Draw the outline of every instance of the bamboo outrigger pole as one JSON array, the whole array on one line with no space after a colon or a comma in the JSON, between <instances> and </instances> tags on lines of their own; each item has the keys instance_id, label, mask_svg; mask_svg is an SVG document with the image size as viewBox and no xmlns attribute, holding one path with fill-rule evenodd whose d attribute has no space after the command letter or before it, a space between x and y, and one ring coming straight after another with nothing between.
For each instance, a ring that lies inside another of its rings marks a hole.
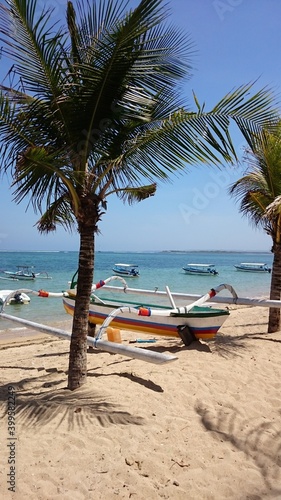
<instances>
[{"instance_id":1,"label":"bamboo outrigger pole","mask_svg":"<svg viewBox=\"0 0 281 500\"><path fill-rule=\"evenodd\" d=\"M273 300L258 298L243 297L239 297L235 291L231 297L221 296L209 297L206 302L210 301L216 303L238 305L242 305L257 306L271 308L281 308L281 301L277 300ZM154 290L138 289L127 287L122 287L107 285L104 286L104 290L107 291L140 295L141 294L151 296L167 297L167 291L162 291L157 288ZM192 294L177 292L171 292L169 289L172 299L179 299L196 300L201 298L202 296L198 294ZM229 285L223 284L216 288L216 289L220 287L227 289L232 292L230 288L234 289Z\"/></svg>"},{"instance_id":2,"label":"bamboo outrigger pole","mask_svg":"<svg viewBox=\"0 0 281 500\"><path fill-rule=\"evenodd\" d=\"M103 350L111 353L118 354L129 357L156 364L162 364L176 360L178 357L135 347L127 346L117 343L107 341L87 336L87 344L99 350ZM41 332L65 339L71 341L71 334L61 329L55 328L45 325L9 315L3 312L3 309L0 313L0 318L19 323Z\"/></svg>"}]
</instances>

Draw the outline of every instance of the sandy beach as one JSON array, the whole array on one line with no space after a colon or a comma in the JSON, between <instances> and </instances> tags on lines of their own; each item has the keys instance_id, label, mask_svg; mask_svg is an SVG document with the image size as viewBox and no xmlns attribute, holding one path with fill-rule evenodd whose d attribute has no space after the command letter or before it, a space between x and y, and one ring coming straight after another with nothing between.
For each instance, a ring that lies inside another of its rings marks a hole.
<instances>
[{"instance_id":1,"label":"sandy beach","mask_svg":"<svg viewBox=\"0 0 281 500\"><path fill-rule=\"evenodd\" d=\"M281 498L281 403L280 389L281 369L281 333L266 334L268 309L257 307L231 307L231 314L221 329L215 340L208 343L196 342L188 347L183 346L181 340L158 338L154 345L142 344L142 348L175 354L179 359L166 365L156 365L99 351L88 354L88 380L86 386L72 393L66 389L69 345L67 341L32 332L26 329L1 332L1 448L0 487L2 498L45 500L49 499L98 500L126 499L147 500L161 499L198 500L257 500ZM15 401L16 413L11 412L9 423L15 418L15 432L12 436L8 428L8 401ZM126 345L137 336L130 332L122 332L122 342ZM69 319L62 327L70 331L71 323Z\"/></svg>"}]
</instances>

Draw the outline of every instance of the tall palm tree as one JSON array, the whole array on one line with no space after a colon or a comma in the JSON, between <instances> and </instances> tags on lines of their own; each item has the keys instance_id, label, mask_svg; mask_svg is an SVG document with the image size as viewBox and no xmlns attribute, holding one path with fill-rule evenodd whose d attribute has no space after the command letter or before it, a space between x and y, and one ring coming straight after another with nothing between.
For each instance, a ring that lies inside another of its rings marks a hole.
<instances>
[{"instance_id":1,"label":"tall palm tree","mask_svg":"<svg viewBox=\"0 0 281 500\"><path fill-rule=\"evenodd\" d=\"M244 160L248 165L245 175L233 184L230 188L229 192L240 204L240 212L249 219L254 226L263 229L272 239L273 264L271 278L270 299L275 300L281 300L281 121L274 130L269 131L265 129L263 134L257 138L253 138L252 145L253 149L247 149ZM280 308L269 308L268 332L271 333L280 330Z\"/></svg>"},{"instance_id":2,"label":"tall palm tree","mask_svg":"<svg viewBox=\"0 0 281 500\"><path fill-rule=\"evenodd\" d=\"M166 25L167 13L163 0L141 0L136 8L126 11L127 2L120 0L86 0L67 1L66 24L59 27L55 22L52 11L48 9L39 10L39 0L6 0L4 5L0 5L0 40L3 45L3 51L14 63L10 73L13 77L12 84L0 87L0 152L2 156L2 169L12 171L15 201L20 202L26 198L40 214L38 231L54 231L58 223L69 229L77 229L80 236L77 291L70 349L68 387L74 389L86 381L86 341L89 303L94 271L94 237L98 230L98 223L106 209L107 196L114 194L127 202L140 201L155 193L156 183L168 179L171 175L184 170L186 164L199 163L217 164L237 158L229 133L229 124L232 119L246 137L258 132L264 124L269 124L274 116L272 94L265 88L251 95L252 85L244 85L228 94L208 113L194 95L195 111L189 110L182 102L179 85L190 73L190 57L194 49L189 38L174 27Z\"/></svg>"}]
</instances>

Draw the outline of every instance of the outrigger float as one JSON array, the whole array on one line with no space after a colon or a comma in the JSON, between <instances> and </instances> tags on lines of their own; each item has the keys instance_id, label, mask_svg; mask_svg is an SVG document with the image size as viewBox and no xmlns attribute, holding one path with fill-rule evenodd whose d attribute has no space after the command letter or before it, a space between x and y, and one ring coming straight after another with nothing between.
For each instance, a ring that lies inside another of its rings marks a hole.
<instances>
[{"instance_id":1,"label":"outrigger float","mask_svg":"<svg viewBox=\"0 0 281 500\"><path fill-rule=\"evenodd\" d=\"M194 294L172 293L167 286L165 291L136 289L128 287L126 281L121 277L113 276L105 280L93 285L89 313L89 322L95 326L100 325L99 331L95 337L87 336L87 344L94 348L158 364L162 364L176 360L177 356L169 355L135 347L125 345L121 343L103 340L103 335L110 325L124 329L134 330L149 334L153 333L170 337L177 337L182 339L186 346L195 340L206 340L213 339L221 326L230 314L228 309L217 309L213 307L213 303L244 305L281 308L281 301L242 297L238 297L232 286L227 284L222 284L202 296ZM27 293L42 297L61 297L66 311L73 316L74 311L76 294L76 284L73 278L69 290L62 292L48 292L43 290L35 291L27 289L16 290L20 293ZM9 315L4 312L5 303L9 299L9 295L0 310L0 318L19 323L39 331L66 339L71 341L71 334L63 330L36 323ZM167 298L172 306L143 306L127 299L128 294L137 294ZM98 297L95 292L102 288L106 292L122 293L126 296L126 300L109 299L104 297ZM176 307L175 299L190 300L191 303L181 307ZM231 297L218 297L217 294L223 290L227 290L231 293ZM108 284L114 280L121 280L123 286L113 286ZM100 308L104 311L103 315L99 314Z\"/></svg>"}]
</instances>

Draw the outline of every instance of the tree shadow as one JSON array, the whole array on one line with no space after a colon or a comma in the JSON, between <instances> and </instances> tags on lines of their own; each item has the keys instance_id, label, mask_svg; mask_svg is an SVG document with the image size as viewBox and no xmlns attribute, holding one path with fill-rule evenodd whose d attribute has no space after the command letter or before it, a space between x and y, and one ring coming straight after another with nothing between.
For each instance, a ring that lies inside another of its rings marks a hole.
<instances>
[{"instance_id":1,"label":"tree shadow","mask_svg":"<svg viewBox=\"0 0 281 500\"><path fill-rule=\"evenodd\" d=\"M213 343L213 347L212 351L218 354L223 357L229 357L227 358L238 356L240 355L241 350L248 348L248 340L252 340L256 339L260 340L267 341L281 342L281 340L270 339L265 335L269 334L263 332L259 335L256 331L255 333L247 333L240 335L235 336L231 335L224 334L217 335Z\"/></svg>"},{"instance_id":2,"label":"tree shadow","mask_svg":"<svg viewBox=\"0 0 281 500\"><path fill-rule=\"evenodd\" d=\"M146 350L162 353L168 352L174 354L184 351L190 351L195 350L199 352L211 352L210 348L209 343L205 343L198 340L193 341L189 346L184 345L179 338L179 342L175 343L171 343L164 345L151 344L147 346L142 345L141 349ZM166 341L167 343L167 338Z\"/></svg>"},{"instance_id":3,"label":"tree shadow","mask_svg":"<svg viewBox=\"0 0 281 500\"><path fill-rule=\"evenodd\" d=\"M66 355L69 355L69 349L68 351L52 353L47 353L35 355L34 357L39 358L57 357L58 357Z\"/></svg>"},{"instance_id":4,"label":"tree shadow","mask_svg":"<svg viewBox=\"0 0 281 500\"><path fill-rule=\"evenodd\" d=\"M18 381L17 380L11 381L0 388L0 402L2 417L7 419L8 405L8 387L14 387L15 393L16 417L16 425L20 425L26 428L39 429L45 425L54 422L55 428L59 428L61 424L67 422L68 431L72 431L77 428L83 428L89 425L96 425L97 423L104 427L110 425L140 425L144 422L144 418L119 410L120 406L112 402L108 402L110 395L106 394L107 402L104 396L99 394L94 390L87 387L82 387L74 391L70 391L65 387L57 387L63 383L64 385L67 374L61 370L51 369L40 375ZM64 373L63 379L59 374Z\"/></svg>"},{"instance_id":5,"label":"tree shadow","mask_svg":"<svg viewBox=\"0 0 281 500\"><path fill-rule=\"evenodd\" d=\"M158 392L164 392L163 388L159 385L150 380L147 380L143 378L127 372L118 373L118 372L106 374L96 374L98 373L93 374L89 373L91 370L88 371L88 376L101 377L107 377L116 376L126 378L130 380L135 383L137 383L153 391Z\"/></svg>"},{"instance_id":6,"label":"tree shadow","mask_svg":"<svg viewBox=\"0 0 281 500\"><path fill-rule=\"evenodd\" d=\"M281 498L281 434L280 425L277 425L276 421L266 421L255 423L251 417L243 417L236 408L228 406L217 411L206 408L206 405L202 403L196 406L195 410L200 417L204 427L213 434L214 439L231 443L237 450L241 451L249 458L253 461L260 471L265 483L265 491L261 493L260 498L264 498L269 493L276 498Z\"/></svg>"},{"instance_id":7,"label":"tree shadow","mask_svg":"<svg viewBox=\"0 0 281 500\"><path fill-rule=\"evenodd\" d=\"M275 343L281 343L281 339L268 338L267 336L267 338L256 336L254 336L253 339L261 340Z\"/></svg>"}]
</instances>

